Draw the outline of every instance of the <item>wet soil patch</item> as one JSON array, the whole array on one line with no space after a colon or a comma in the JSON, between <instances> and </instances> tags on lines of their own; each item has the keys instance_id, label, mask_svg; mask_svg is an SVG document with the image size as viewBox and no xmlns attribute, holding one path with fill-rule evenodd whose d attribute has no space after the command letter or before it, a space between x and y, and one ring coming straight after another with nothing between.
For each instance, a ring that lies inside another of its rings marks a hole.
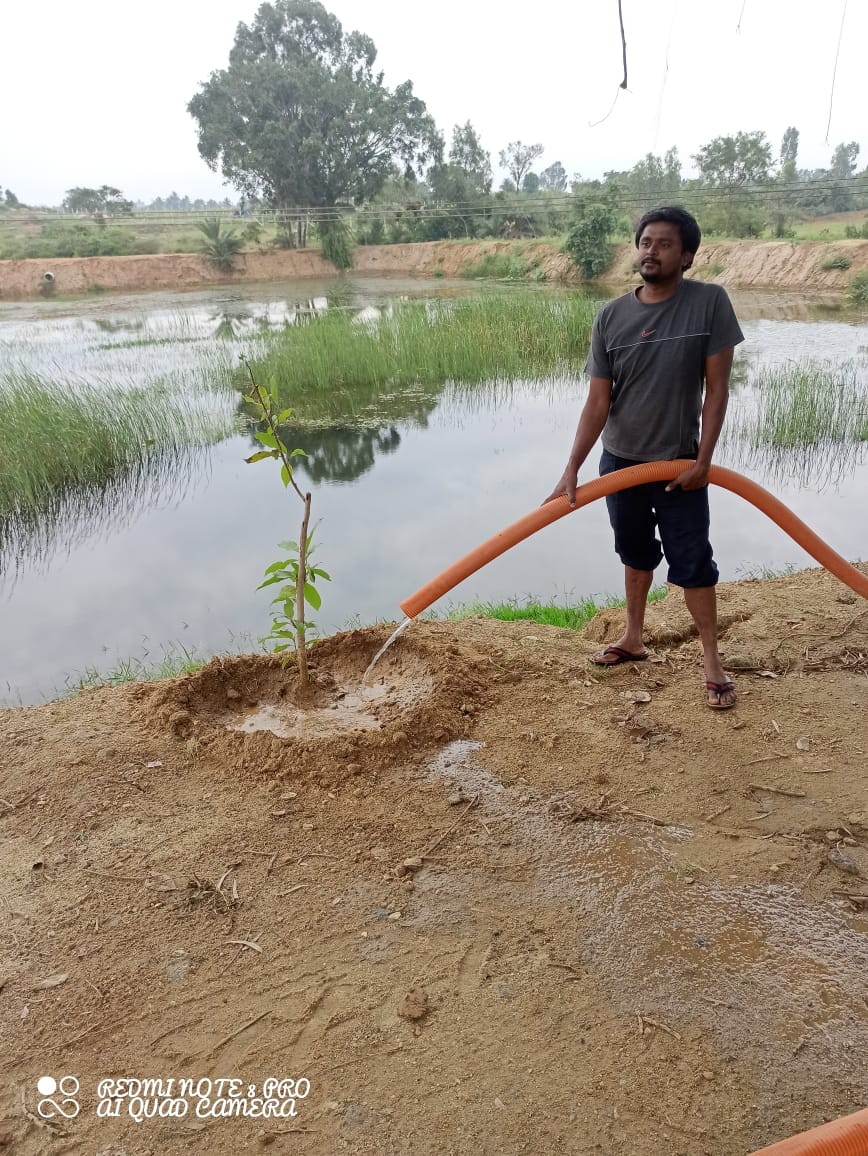
<instances>
[{"instance_id":1,"label":"wet soil patch","mask_svg":"<svg viewBox=\"0 0 868 1156\"><path fill-rule=\"evenodd\" d=\"M424 1156L473 1151L739 1156L865 1104L868 1037L868 831L864 774L868 755L868 616L832 578L814 570L778 580L721 586L722 649L740 691L737 709L723 714L705 709L699 644L686 622L679 591L648 610L649 661L602 671L589 662L600 643L618 637L620 612L609 611L584 632L485 620L415 623L377 666L371 696L360 693L362 672L390 628L346 633L313 648L316 688L309 701L299 697L294 672L263 656L216 660L198 673L159 684L102 689L41 707L0 712L0 1138L26 1156L64 1150L228 1156L261 1148ZM308 1077L312 1088L289 1137L274 1120L100 1120L94 1108L98 1080L111 1075L228 1076L258 1085L276 1073ZM37 1120L36 1077L66 1071L82 1079L82 1113L51 1135ZM257 718L287 733L237 730Z\"/></svg>"},{"instance_id":2,"label":"wet soil patch","mask_svg":"<svg viewBox=\"0 0 868 1156\"><path fill-rule=\"evenodd\" d=\"M302 689L295 663L285 665L274 656L247 656L214 659L202 669L158 686L137 688L137 718L168 731L179 741L238 772L339 773L349 765L352 773L382 768L466 733L481 702L489 697L484 672L471 655L453 646L438 648L430 636L404 635L379 661L366 682L362 678L372 656L388 635L384 628L342 633L314 645L310 657L311 687Z\"/></svg>"}]
</instances>

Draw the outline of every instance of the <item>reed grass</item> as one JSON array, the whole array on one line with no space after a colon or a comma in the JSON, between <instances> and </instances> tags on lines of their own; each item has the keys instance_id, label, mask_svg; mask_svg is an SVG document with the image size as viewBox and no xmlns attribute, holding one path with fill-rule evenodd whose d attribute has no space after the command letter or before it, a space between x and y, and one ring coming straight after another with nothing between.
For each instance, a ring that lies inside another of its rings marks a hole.
<instances>
[{"instance_id":1,"label":"reed grass","mask_svg":"<svg viewBox=\"0 0 868 1156\"><path fill-rule=\"evenodd\" d=\"M608 596L598 601L591 597L585 598L571 605L567 604L547 603L528 595L524 601L514 598L501 603L485 602L470 603L451 608L447 616L451 620L459 620L469 617L486 617L504 621L530 621L540 625L546 625L575 630L583 628L601 609L625 606L625 599L614 596ZM668 592L668 586L654 586L647 597L649 603L661 600Z\"/></svg>"},{"instance_id":2,"label":"reed grass","mask_svg":"<svg viewBox=\"0 0 868 1156\"><path fill-rule=\"evenodd\" d=\"M482 279L523 280L539 270L542 258L539 254L530 258L519 252L488 252L477 262L467 262L460 271L460 277L468 279Z\"/></svg>"},{"instance_id":3,"label":"reed grass","mask_svg":"<svg viewBox=\"0 0 868 1156\"><path fill-rule=\"evenodd\" d=\"M335 310L290 327L268 342L266 355L252 361L257 380L276 385L282 401L292 406L299 421L332 416L352 416L382 395L451 382L474 384L489 381L510 382L556 372L578 372L584 362L596 304L591 298L579 295L505 294L442 301L405 303L365 320Z\"/></svg>"},{"instance_id":4,"label":"reed grass","mask_svg":"<svg viewBox=\"0 0 868 1156\"><path fill-rule=\"evenodd\" d=\"M44 537L50 523L60 518L70 500L101 508L108 490L119 485L131 491L153 486L161 473L184 473L184 458L237 430L238 422L225 407L203 405L201 395L192 400L155 383L147 389L106 390L78 382L50 381L27 371L12 371L0 380L0 524L6 544L25 539L36 529Z\"/></svg>"},{"instance_id":5,"label":"reed grass","mask_svg":"<svg viewBox=\"0 0 868 1156\"><path fill-rule=\"evenodd\" d=\"M752 404L741 407L727 424L729 436L738 438L752 448L766 447L776 450L795 450L813 447L850 445L868 439L868 384L852 364L835 365L828 363L808 360L783 366L762 368L751 380Z\"/></svg>"},{"instance_id":6,"label":"reed grass","mask_svg":"<svg viewBox=\"0 0 868 1156\"><path fill-rule=\"evenodd\" d=\"M151 662L135 657L121 659L110 670L102 671L95 667L87 666L82 671L66 676L63 697L72 696L86 690L104 686L117 686L132 682L153 681L171 678L198 670L206 664L208 658L196 656L195 650L189 650L179 643L166 647L159 661Z\"/></svg>"},{"instance_id":7,"label":"reed grass","mask_svg":"<svg viewBox=\"0 0 868 1156\"><path fill-rule=\"evenodd\" d=\"M851 280L848 295L853 304L864 306L868 304L868 270L858 274Z\"/></svg>"},{"instance_id":8,"label":"reed grass","mask_svg":"<svg viewBox=\"0 0 868 1156\"><path fill-rule=\"evenodd\" d=\"M720 445L727 463L738 469L748 469L761 473L764 484L774 486L794 483L820 490L836 486L863 461L868 440L868 387L863 370L849 362L839 365L811 360L763 369L750 377L748 387L735 396Z\"/></svg>"}]
</instances>

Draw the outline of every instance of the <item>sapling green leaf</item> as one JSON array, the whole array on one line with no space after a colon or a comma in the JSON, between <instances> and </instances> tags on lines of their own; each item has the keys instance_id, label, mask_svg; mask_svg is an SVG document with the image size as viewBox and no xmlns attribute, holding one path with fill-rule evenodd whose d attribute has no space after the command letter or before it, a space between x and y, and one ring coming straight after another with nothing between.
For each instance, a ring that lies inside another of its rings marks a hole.
<instances>
[{"instance_id":1,"label":"sapling green leaf","mask_svg":"<svg viewBox=\"0 0 868 1156\"><path fill-rule=\"evenodd\" d=\"M318 610L321 608L322 600L320 595L316 588L310 583L306 583L304 587L304 595L305 599L314 610Z\"/></svg>"},{"instance_id":2,"label":"sapling green leaf","mask_svg":"<svg viewBox=\"0 0 868 1156\"><path fill-rule=\"evenodd\" d=\"M276 378L270 378L267 389L256 382L250 362L243 358L252 386L251 392L244 395L244 401L254 409L257 419L268 428L254 433L255 439L266 448L245 459L250 464L269 458L279 459L281 463L280 477L285 488L292 488L305 507L299 540L281 542L279 547L293 556L270 564L265 571L265 578L258 589L273 585L281 587L272 603L281 605L283 613L273 613L270 634L259 641L264 642L289 639L274 646L274 653L284 653L292 649L296 652L302 689L308 689L310 682L306 651L306 631L314 626L303 618L305 601L316 610L321 608L322 598L314 583L319 576L328 580L326 572L310 565L314 532L308 530L311 510L311 493L303 494L295 480L291 462L295 457L307 456L301 448L290 450L279 434L278 427L291 419L292 408L279 409L279 390Z\"/></svg>"}]
</instances>

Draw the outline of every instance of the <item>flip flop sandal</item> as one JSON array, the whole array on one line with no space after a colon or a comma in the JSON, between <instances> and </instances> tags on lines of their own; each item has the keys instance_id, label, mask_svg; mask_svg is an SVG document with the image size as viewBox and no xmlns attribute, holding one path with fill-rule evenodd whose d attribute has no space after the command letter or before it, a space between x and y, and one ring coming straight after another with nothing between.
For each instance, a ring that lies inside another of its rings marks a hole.
<instances>
[{"instance_id":1,"label":"flip flop sandal","mask_svg":"<svg viewBox=\"0 0 868 1156\"><path fill-rule=\"evenodd\" d=\"M736 690L735 684L730 680L720 683L705 681L706 691L714 692L718 697L718 701L722 694L729 693ZM725 704L719 702L715 703L709 702L706 694L706 705L713 710L728 710L735 706L736 700L735 697L732 702Z\"/></svg>"},{"instance_id":2,"label":"flip flop sandal","mask_svg":"<svg viewBox=\"0 0 868 1156\"><path fill-rule=\"evenodd\" d=\"M603 651L596 655L592 656L591 660L595 665L605 667L613 667L624 663L645 661L648 657L648 651L644 651L638 654L634 654L618 646L608 646ZM611 654L616 656L615 661L600 661L606 656Z\"/></svg>"}]
</instances>

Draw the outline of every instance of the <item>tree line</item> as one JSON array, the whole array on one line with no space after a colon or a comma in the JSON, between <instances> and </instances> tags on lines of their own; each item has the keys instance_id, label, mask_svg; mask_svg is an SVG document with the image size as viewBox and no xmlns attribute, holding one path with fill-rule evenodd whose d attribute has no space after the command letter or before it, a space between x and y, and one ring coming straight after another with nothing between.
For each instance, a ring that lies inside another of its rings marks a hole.
<instances>
[{"instance_id":1,"label":"tree line","mask_svg":"<svg viewBox=\"0 0 868 1156\"><path fill-rule=\"evenodd\" d=\"M130 201L114 186L68 189L62 207L69 213L92 215L98 223L140 210L174 212L227 210L276 224L278 245L305 245L311 225L334 252L346 251L347 240L357 243L597 232L605 225L624 234L647 207L674 200L694 210L708 235L787 237L800 218L868 207L868 168L858 171L859 143L843 142L833 149L828 167L812 170L798 167L799 130L788 127L777 151L762 130L715 137L691 157L697 175L686 177L677 148L643 157L630 168L590 180L568 172L559 159L546 163L544 144L511 141L498 151L500 166L507 174L495 192L491 157L470 120L454 126L449 146L408 79L391 90L376 67L376 48L369 36L349 31L317 0L270 0L260 6L251 24L239 23L226 67L213 72L187 104L197 128L199 155L239 193L238 202L183 198L175 192L147 203ZM18 201L7 190L5 203L13 207Z\"/></svg>"},{"instance_id":2,"label":"tree line","mask_svg":"<svg viewBox=\"0 0 868 1156\"><path fill-rule=\"evenodd\" d=\"M808 170L798 168L798 128L788 127L777 155L763 131L742 132L709 140L692 158L699 175L686 179L675 147L660 157L649 153L627 171L605 173L602 180L584 180L579 173L568 176L560 160L542 166L543 144L511 141L498 154L507 176L494 194L491 160L470 120L453 128L450 149L409 79L390 91L376 67L376 47L367 35L346 31L318 0L276 0L261 4L251 24L239 24L226 68L214 72L187 105L197 126L199 154L252 204L288 215L310 209L323 225L354 214L359 240L435 239L441 237L529 234L566 227L572 215L564 194L619 205L629 218L663 200L689 201L701 211L706 232L753 237L768 228L785 237L797 217L868 207L868 168L857 177L858 142L843 142L834 149L828 169Z\"/></svg>"}]
</instances>

